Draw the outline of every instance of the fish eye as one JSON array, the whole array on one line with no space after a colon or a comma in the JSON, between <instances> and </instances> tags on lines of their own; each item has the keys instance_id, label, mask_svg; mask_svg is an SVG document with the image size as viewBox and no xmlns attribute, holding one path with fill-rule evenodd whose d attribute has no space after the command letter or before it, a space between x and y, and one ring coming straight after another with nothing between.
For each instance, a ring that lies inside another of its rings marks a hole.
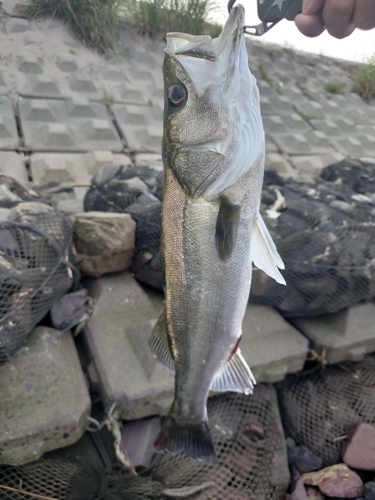
<instances>
[{"instance_id":1,"label":"fish eye","mask_svg":"<svg viewBox=\"0 0 375 500\"><path fill-rule=\"evenodd\" d=\"M187 97L187 91L185 87L181 84L175 84L171 86L170 86L167 93L169 102L173 107L178 107L182 106L185 102Z\"/></svg>"}]
</instances>

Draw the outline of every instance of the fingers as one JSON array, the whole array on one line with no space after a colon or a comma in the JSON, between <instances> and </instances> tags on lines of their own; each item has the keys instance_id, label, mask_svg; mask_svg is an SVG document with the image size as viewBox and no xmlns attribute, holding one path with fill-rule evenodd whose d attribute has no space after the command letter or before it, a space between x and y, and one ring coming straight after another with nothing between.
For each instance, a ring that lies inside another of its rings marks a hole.
<instances>
[{"instance_id":1,"label":"fingers","mask_svg":"<svg viewBox=\"0 0 375 500\"><path fill-rule=\"evenodd\" d=\"M320 35L324 31L325 27L322 18L320 14L312 14L308 15L302 14L298 14L294 20L297 27L301 33L308 37L315 37Z\"/></svg>"},{"instance_id":2,"label":"fingers","mask_svg":"<svg viewBox=\"0 0 375 500\"><path fill-rule=\"evenodd\" d=\"M356 0L355 8L353 17L352 21L354 26L358 28L363 30L367 30L371 29L375 27L375 4L374 0Z\"/></svg>"},{"instance_id":3,"label":"fingers","mask_svg":"<svg viewBox=\"0 0 375 500\"><path fill-rule=\"evenodd\" d=\"M322 12L322 18L328 32L333 36L340 39L349 36L354 31L355 27L352 22L352 20L355 8L355 0L326 0Z\"/></svg>"}]
</instances>

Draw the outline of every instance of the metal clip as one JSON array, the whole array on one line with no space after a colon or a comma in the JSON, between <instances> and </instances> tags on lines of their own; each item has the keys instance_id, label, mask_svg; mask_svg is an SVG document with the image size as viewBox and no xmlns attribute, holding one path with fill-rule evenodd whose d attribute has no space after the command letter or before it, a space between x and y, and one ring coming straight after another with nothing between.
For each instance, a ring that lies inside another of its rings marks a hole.
<instances>
[{"instance_id":1,"label":"metal clip","mask_svg":"<svg viewBox=\"0 0 375 500\"><path fill-rule=\"evenodd\" d=\"M243 31L246 34L256 36L260 36L268 31L283 19L292 20L296 17L296 15L302 11L302 0L257 0L258 16L262 22L258 25L244 26ZM229 14L232 9L236 1L237 0L229 0L227 7Z\"/></svg>"}]
</instances>

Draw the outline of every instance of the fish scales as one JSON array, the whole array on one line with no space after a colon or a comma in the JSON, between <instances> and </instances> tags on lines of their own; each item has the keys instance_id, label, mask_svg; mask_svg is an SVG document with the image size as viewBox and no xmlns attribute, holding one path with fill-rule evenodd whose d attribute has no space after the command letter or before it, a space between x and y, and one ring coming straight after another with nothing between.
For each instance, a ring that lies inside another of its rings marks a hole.
<instances>
[{"instance_id":1,"label":"fish scales","mask_svg":"<svg viewBox=\"0 0 375 500\"><path fill-rule=\"evenodd\" d=\"M279 271L283 264L259 214L260 199L264 166L264 137L259 104L259 95L254 78L249 71L243 34L244 8L239 5L233 9L220 37L214 40L207 36L194 36L176 33L168 34L164 68L165 94L163 156L165 171L165 185L162 226L162 242L166 290L164 306L150 340L150 349L164 365L175 370L175 397L168 416L155 443L157 449L176 453L183 452L192 457L208 461L216 460L216 452L209 429L206 405L209 390L251 393L255 381L238 347L251 284L252 261L280 283L284 281Z\"/></svg>"}]
</instances>

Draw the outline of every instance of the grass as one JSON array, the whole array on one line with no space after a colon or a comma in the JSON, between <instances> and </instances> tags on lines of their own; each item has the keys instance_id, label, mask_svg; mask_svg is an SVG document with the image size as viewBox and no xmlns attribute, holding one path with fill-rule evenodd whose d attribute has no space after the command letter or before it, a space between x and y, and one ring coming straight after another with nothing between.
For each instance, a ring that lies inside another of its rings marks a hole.
<instances>
[{"instance_id":1,"label":"grass","mask_svg":"<svg viewBox=\"0 0 375 500\"><path fill-rule=\"evenodd\" d=\"M113 88L107 87L103 87L102 91L103 91L102 103L106 106L106 107L110 112L112 107L115 102L115 92Z\"/></svg>"},{"instance_id":2,"label":"grass","mask_svg":"<svg viewBox=\"0 0 375 500\"><path fill-rule=\"evenodd\" d=\"M341 94L341 95L345 93L345 84L344 84L340 82L330 82L332 83L328 83L325 85L325 89L328 93L335 94Z\"/></svg>"},{"instance_id":3,"label":"grass","mask_svg":"<svg viewBox=\"0 0 375 500\"><path fill-rule=\"evenodd\" d=\"M307 114L302 111L298 110L296 110L296 112L304 121L309 122L311 120L315 119L319 119L319 117L312 115Z\"/></svg>"},{"instance_id":4,"label":"grass","mask_svg":"<svg viewBox=\"0 0 375 500\"><path fill-rule=\"evenodd\" d=\"M143 35L148 35L152 37L164 37L165 33L172 31L189 33L194 35L201 34L208 34L215 38L221 33L221 26L207 21L209 14L214 8L210 0L121 0L121 12L125 19L125 23L129 25L139 33Z\"/></svg>"},{"instance_id":5,"label":"grass","mask_svg":"<svg viewBox=\"0 0 375 500\"><path fill-rule=\"evenodd\" d=\"M359 75L354 83L352 90L361 96L364 100L368 102L373 99L375 99L375 55L365 66L360 75Z\"/></svg>"},{"instance_id":6,"label":"grass","mask_svg":"<svg viewBox=\"0 0 375 500\"><path fill-rule=\"evenodd\" d=\"M43 17L54 17L61 18L72 30L84 44L103 52L114 47L117 34L119 0L29 0L24 9L24 13L28 18Z\"/></svg>"},{"instance_id":7,"label":"grass","mask_svg":"<svg viewBox=\"0 0 375 500\"><path fill-rule=\"evenodd\" d=\"M273 84L273 81L268 71L262 62L259 65L259 70L261 74L263 80L265 80L272 88Z\"/></svg>"},{"instance_id":8,"label":"grass","mask_svg":"<svg viewBox=\"0 0 375 500\"><path fill-rule=\"evenodd\" d=\"M222 26L208 22L209 13L214 9L210 0L29 0L24 9L24 13L28 18L43 17L54 17L61 18L72 30L83 43L102 52L115 48L118 37L118 29L123 23L126 28L131 28L141 34L153 37L164 37L167 31L180 31L192 34L209 34L214 37L219 36Z\"/></svg>"}]
</instances>

